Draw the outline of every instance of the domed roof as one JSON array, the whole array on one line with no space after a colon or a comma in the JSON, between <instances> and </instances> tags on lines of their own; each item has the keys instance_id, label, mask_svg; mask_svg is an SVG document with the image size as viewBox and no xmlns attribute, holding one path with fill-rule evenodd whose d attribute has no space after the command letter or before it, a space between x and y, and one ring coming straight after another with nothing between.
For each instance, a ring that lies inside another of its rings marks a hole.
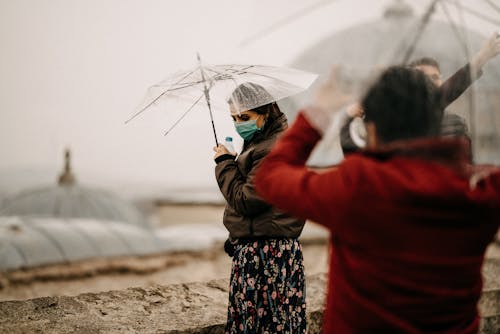
<instances>
[{"instance_id":1,"label":"domed roof","mask_svg":"<svg viewBox=\"0 0 500 334\"><path fill-rule=\"evenodd\" d=\"M325 75L329 73L333 64L341 64L345 69L346 79L354 80L367 75L373 68L401 63L407 50L414 41L421 22L421 17L413 15L411 7L402 1L398 1L387 8L384 15L378 20L357 25L335 33L314 45L306 50L292 62L292 66L301 69L307 70ZM424 57L433 57L440 63L442 72L445 78L453 73L459 68L466 64L471 55L478 51L487 37L470 30L457 27L459 36L453 26L446 22L430 19L417 43L409 61ZM498 66L488 66L478 85L493 87L497 89L500 78L500 71ZM465 48L462 40L467 40L467 48ZM498 63L498 59L492 62Z\"/></svg>"},{"instance_id":2,"label":"domed roof","mask_svg":"<svg viewBox=\"0 0 500 334\"><path fill-rule=\"evenodd\" d=\"M69 218L86 218L100 220L110 220L137 225L146 226L147 222L141 213L132 205L113 194L102 190L83 187L76 185L60 185L56 186L34 189L25 191L13 197L6 199L0 207L0 215L5 216L29 216L46 217Z\"/></svg>"},{"instance_id":3,"label":"domed roof","mask_svg":"<svg viewBox=\"0 0 500 334\"><path fill-rule=\"evenodd\" d=\"M66 157L65 170L60 176L58 185L35 189L28 190L10 198L5 199L0 205L0 216L26 216L66 218L85 218L98 220L113 221L143 226L148 226L146 219L133 205L128 203L112 193L103 190L84 187L77 185L75 177L71 173L69 152L66 152Z\"/></svg>"},{"instance_id":4,"label":"domed roof","mask_svg":"<svg viewBox=\"0 0 500 334\"><path fill-rule=\"evenodd\" d=\"M104 257L145 255L163 252L166 248L161 241L155 234L153 230L142 226L136 226L118 221L106 221L91 219L76 219L42 218L11 216L13 217L0 217L0 270L12 270L51 264L64 263L93 258Z\"/></svg>"}]
</instances>

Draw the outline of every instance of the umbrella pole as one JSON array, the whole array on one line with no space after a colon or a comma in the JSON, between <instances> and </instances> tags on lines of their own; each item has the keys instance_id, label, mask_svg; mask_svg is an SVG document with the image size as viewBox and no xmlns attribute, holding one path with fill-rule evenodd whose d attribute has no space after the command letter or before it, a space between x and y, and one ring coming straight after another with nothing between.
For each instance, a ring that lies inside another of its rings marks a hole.
<instances>
[{"instance_id":1,"label":"umbrella pole","mask_svg":"<svg viewBox=\"0 0 500 334\"><path fill-rule=\"evenodd\" d=\"M201 75L204 85L204 92L206 101L208 106L210 117L216 145L217 147L219 144L215 128L212 110L211 107L209 92L206 81L203 69L201 62L201 58L199 54L200 53L197 53L198 63L199 61Z\"/></svg>"},{"instance_id":2,"label":"umbrella pole","mask_svg":"<svg viewBox=\"0 0 500 334\"><path fill-rule=\"evenodd\" d=\"M216 146L220 145L219 144L217 137L217 136L214 123L212 111L209 97L208 92L208 90L206 90L205 95L207 102L210 116L211 120L212 127L215 139Z\"/></svg>"}]
</instances>

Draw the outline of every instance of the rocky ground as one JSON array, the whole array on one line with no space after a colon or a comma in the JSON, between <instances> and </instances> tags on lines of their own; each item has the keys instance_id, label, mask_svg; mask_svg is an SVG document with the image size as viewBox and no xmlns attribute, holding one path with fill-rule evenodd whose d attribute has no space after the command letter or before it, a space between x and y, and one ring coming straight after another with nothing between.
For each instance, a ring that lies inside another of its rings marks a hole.
<instances>
[{"instance_id":1,"label":"rocky ground","mask_svg":"<svg viewBox=\"0 0 500 334\"><path fill-rule=\"evenodd\" d=\"M143 287L191 282L198 282L229 277L231 263L229 258L222 250L222 245L217 245L212 249L201 252L185 252L138 258L131 257L116 259L83 261L79 263L50 266L28 270L23 270L10 273L0 273L0 300L19 300L45 296L75 295L88 292L96 292L122 289L130 287ZM327 267L327 248L325 243L305 243L304 252L306 271L311 274L325 272Z\"/></svg>"}]
</instances>

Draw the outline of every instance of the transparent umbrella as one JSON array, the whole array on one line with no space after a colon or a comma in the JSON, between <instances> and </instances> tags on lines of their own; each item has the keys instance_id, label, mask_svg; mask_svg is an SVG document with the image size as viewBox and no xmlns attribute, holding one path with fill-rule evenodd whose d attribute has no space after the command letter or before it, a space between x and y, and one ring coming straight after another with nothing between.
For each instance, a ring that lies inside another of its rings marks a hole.
<instances>
[{"instance_id":1,"label":"transparent umbrella","mask_svg":"<svg viewBox=\"0 0 500 334\"><path fill-rule=\"evenodd\" d=\"M222 65L206 65L202 63L198 54L198 65L191 70L179 72L171 75L161 82L150 87L144 100L138 109L125 123L129 122L151 109L159 108L163 112L170 113L181 112L165 132L165 136L175 128L188 113L201 107L209 112L216 144L219 144L215 127L213 112L220 109L229 114L228 103L231 103L236 111L244 111L268 104L299 93L307 89L318 76L312 73L289 68L260 65L240 65L236 64Z\"/></svg>"},{"instance_id":2,"label":"transparent umbrella","mask_svg":"<svg viewBox=\"0 0 500 334\"><path fill-rule=\"evenodd\" d=\"M297 109L310 99L320 83L327 80L330 68L335 65L340 67L339 85L343 86L357 101L361 100L367 88L378 75L378 71L388 66L407 64L422 58L433 58L438 62L443 83L463 67L472 61L497 29L485 29L484 34L480 34L467 22L472 16L481 21L488 21L500 27L499 15L500 9L493 1L426 0L421 3L414 1L395 0L389 1L378 19L358 23L343 30L336 31L324 39L314 44L291 62L291 66L320 74L319 78L308 91L292 98L281 104L290 109ZM474 162L479 163L500 164L500 102L500 55L490 59L482 68L482 75L450 105L445 108L446 117L443 123L443 134L454 128L458 131L466 125L472 145ZM311 165L324 167L338 164L344 158L338 131L336 140L325 137L320 144L309 162ZM364 127L362 119L355 119L348 132L354 140L362 141ZM453 123L460 116L461 124Z\"/></svg>"}]
</instances>

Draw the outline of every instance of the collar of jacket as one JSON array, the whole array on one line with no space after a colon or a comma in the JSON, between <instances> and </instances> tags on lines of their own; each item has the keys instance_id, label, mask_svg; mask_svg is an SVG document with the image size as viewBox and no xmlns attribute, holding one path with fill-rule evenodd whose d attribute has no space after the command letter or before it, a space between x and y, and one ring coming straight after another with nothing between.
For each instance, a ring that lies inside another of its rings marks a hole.
<instances>
[{"instance_id":1,"label":"collar of jacket","mask_svg":"<svg viewBox=\"0 0 500 334\"><path fill-rule=\"evenodd\" d=\"M389 144L382 145L374 149L368 149L361 152L363 155L380 160L387 160L394 157L404 157L429 161L441 164L453 170L463 177L469 180L470 189L474 189L478 186L491 175L500 173L500 167L492 165L473 165L471 161L471 149L470 140L464 137L460 138L427 138L403 141L396 141Z\"/></svg>"},{"instance_id":2,"label":"collar of jacket","mask_svg":"<svg viewBox=\"0 0 500 334\"><path fill-rule=\"evenodd\" d=\"M471 149L469 140L465 138L435 138L424 138L409 140L394 141L388 144L381 145L374 149L366 149L361 154L380 160L385 160L396 157L403 157L413 159L425 160L439 163L454 170L461 175L470 178L474 169L471 164Z\"/></svg>"}]
</instances>

